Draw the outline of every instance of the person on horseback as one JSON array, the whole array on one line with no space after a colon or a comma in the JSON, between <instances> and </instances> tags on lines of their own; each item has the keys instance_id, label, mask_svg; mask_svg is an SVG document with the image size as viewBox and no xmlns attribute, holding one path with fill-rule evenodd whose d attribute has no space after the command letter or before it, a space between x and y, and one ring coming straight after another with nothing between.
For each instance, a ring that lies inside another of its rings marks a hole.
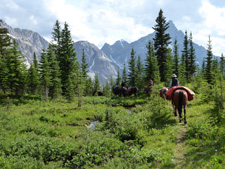
<instances>
[{"instance_id":1,"label":"person on horseback","mask_svg":"<svg viewBox=\"0 0 225 169\"><path fill-rule=\"evenodd\" d=\"M123 81L122 80L121 87L121 88L126 89L127 87L126 88L126 83Z\"/></svg>"},{"instance_id":2,"label":"person on horseback","mask_svg":"<svg viewBox=\"0 0 225 169\"><path fill-rule=\"evenodd\" d=\"M152 79L150 79L148 87L146 91L147 94L151 89L154 84L154 83Z\"/></svg>"},{"instance_id":3,"label":"person on horseback","mask_svg":"<svg viewBox=\"0 0 225 169\"><path fill-rule=\"evenodd\" d=\"M169 89L173 87L174 86L179 86L179 82L177 78L176 74L173 74L171 79L170 82Z\"/></svg>"}]
</instances>

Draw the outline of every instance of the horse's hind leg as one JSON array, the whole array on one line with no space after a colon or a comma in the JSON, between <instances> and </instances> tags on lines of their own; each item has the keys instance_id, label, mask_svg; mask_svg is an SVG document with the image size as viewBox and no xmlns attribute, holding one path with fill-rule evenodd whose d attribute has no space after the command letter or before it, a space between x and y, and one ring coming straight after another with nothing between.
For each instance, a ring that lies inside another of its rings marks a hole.
<instances>
[{"instance_id":1,"label":"horse's hind leg","mask_svg":"<svg viewBox=\"0 0 225 169\"><path fill-rule=\"evenodd\" d=\"M177 110L176 106L172 103L173 104L172 107L173 105L173 110L174 116L177 116Z\"/></svg>"},{"instance_id":2,"label":"horse's hind leg","mask_svg":"<svg viewBox=\"0 0 225 169\"><path fill-rule=\"evenodd\" d=\"M186 117L186 107L184 107L184 124L187 124Z\"/></svg>"}]
</instances>

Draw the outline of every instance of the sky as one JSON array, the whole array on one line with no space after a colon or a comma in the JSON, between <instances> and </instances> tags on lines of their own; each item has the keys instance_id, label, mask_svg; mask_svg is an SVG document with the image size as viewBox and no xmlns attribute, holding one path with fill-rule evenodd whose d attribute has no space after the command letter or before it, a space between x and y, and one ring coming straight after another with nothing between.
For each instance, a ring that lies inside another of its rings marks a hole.
<instances>
[{"instance_id":1,"label":"sky","mask_svg":"<svg viewBox=\"0 0 225 169\"><path fill-rule=\"evenodd\" d=\"M76 42L81 40L85 40L101 48L105 43L112 44L118 40L122 39L130 43L153 32L152 28L156 23L155 19L157 18L160 9L163 9L163 14L167 21L172 20L177 28L183 32L187 31L188 33L192 32L193 40L196 43L206 48L210 36L213 54L219 56L223 53L225 54L225 0L0 0L0 19L4 20L9 25L14 28L27 29L37 32L47 40L50 41L52 38L53 27L57 19L61 24L62 29L65 22L69 25L73 41Z\"/></svg>"}]
</instances>

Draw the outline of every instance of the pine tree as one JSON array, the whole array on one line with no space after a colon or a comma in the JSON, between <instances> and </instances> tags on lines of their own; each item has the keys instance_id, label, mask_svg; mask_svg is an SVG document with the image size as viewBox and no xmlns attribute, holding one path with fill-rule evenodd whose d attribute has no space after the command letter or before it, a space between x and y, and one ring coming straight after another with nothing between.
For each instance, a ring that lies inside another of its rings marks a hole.
<instances>
[{"instance_id":1,"label":"pine tree","mask_svg":"<svg viewBox=\"0 0 225 169\"><path fill-rule=\"evenodd\" d=\"M138 55L136 70L137 70L136 77L136 85L138 89L143 88L144 81L143 74L143 65L141 59L140 55L139 57Z\"/></svg>"},{"instance_id":2,"label":"pine tree","mask_svg":"<svg viewBox=\"0 0 225 169\"><path fill-rule=\"evenodd\" d=\"M37 75L38 73L33 64L31 64L29 69L28 70L27 85L29 93L30 92L33 94L35 94L37 90L39 80Z\"/></svg>"},{"instance_id":3,"label":"pine tree","mask_svg":"<svg viewBox=\"0 0 225 169\"><path fill-rule=\"evenodd\" d=\"M51 73L50 76L51 80L51 84L49 88L49 93L52 99L54 99L58 97L61 93L62 92L61 87L62 86L61 83L60 74L61 76L58 62L56 59L56 56L52 48L52 44L51 46L50 44L47 52L48 56L48 60L50 68Z\"/></svg>"},{"instance_id":4,"label":"pine tree","mask_svg":"<svg viewBox=\"0 0 225 169\"><path fill-rule=\"evenodd\" d=\"M159 69L157 60L155 54L153 45L151 41L149 41L146 47L147 48L147 52L146 56L144 69L145 75L145 83L148 83L151 78L154 82L154 83L158 83L160 80Z\"/></svg>"},{"instance_id":5,"label":"pine tree","mask_svg":"<svg viewBox=\"0 0 225 169\"><path fill-rule=\"evenodd\" d=\"M134 87L136 86L136 73L137 75L136 68L136 61L135 52L133 48L132 47L130 62L129 60L128 71L129 69L128 73L129 71L128 76L128 85Z\"/></svg>"},{"instance_id":6,"label":"pine tree","mask_svg":"<svg viewBox=\"0 0 225 169\"><path fill-rule=\"evenodd\" d=\"M210 37L209 35L209 39L207 49L206 65L205 70L205 78L209 84L212 84L213 82L212 67L212 58L213 54L212 51L212 47Z\"/></svg>"},{"instance_id":7,"label":"pine tree","mask_svg":"<svg viewBox=\"0 0 225 169\"><path fill-rule=\"evenodd\" d=\"M165 71L166 69L165 74L165 83L169 86L170 81L172 73L174 72L173 67L174 69L174 62L173 57L171 53L171 50L169 50L169 53L168 53L165 65Z\"/></svg>"},{"instance_id":8,"label":"pine tree","mask_svg":"<svg viewBox=\"0 0 225 169\"><path fill-rule=\"evenodd\" d=\"M93 90L93 83L91 77L88 77L85 83L84 95L86 96L90 96L92 94Z\"/></svg>"},{"instance_id":9,"label":"pine tree","mask_svg":"<svg viewBox=\"0 0 225 169\"><path fill-rule=\"evenodd\" d=\"M49 64L47 52L44 50L43 50L40 61L39 65L40 79L43 91L44 97L46 101L48 100L49 88L51 85L51 73L50 64Z\"/></svg>"},{"instance_id":10,"label":"pine tree","mask_svg":"<svg viewBox=\"0 0 225 169\"><path fill-rule=\"evenodd\" d=\"M182 55L181 64L186 68L182 71L186 71L184 73L186 79L189 79L189 68L188 70L189 66L189 45L188 47L189 43L187 33L187 31L185 31L185 35L183 45Z\"/></svg>"},{"instance_id":11,"label":"pine tree","mask_svg":"<svg viewBox=\"0 0 225 169\"><path fill-rule=\"evenodd\" d=\"M54 51L56 55L57 60L59 61L59 57L61 52L60 53L61 43L61 35L62 33L60 23L57 19L56 22L53 28L52 37L52 41L51 43Z\"/></svg>"},{"instance_id":12,"label":"pine tree","mask_svg":"<svg viewBox=\"0 0 225 169\"><path fill-rule=\"evenodd\" d=\"M17 48L17 44L16 40L13 40L12 48L11 49L11 53L8 55L6 60L8 69L8 83L9 87L11 90L11 92L15 91L15 95L18 96L19 92L19 91L23 91L23 89L25 82L25 78L23 72L26 71L25 64L24 65L25 59L21 52L19 52Z\"/></svg>"},{"instance_id":13,"label":"pine tree","mask_svg":"<svg viewBox=\"0 0 225 169\"><path fill-rule=\"evenodd\" d=\"M66 22L64 25L64 29L62 30L61 39L60 43L61 43L60 49L59 64L61 72L61 80L63 93L66 93L66 86L68 86L67 82L71 81L74 86L73 88L77 88L79 76L79 71L78 73L79 68L79 64L77 61L75 50L73 47L73 42L71 36L71 34L68 28L68 24ZM67 79L70 78L70 80Z\"/></svg>"},{"instance_id":14,"label":"pine tree","mask_svg":"<svg viewBox=\"0 0 225 169\"><path fill-rule=\"evenodd\" d=\"M124 64L122 75L122 79L127 85L127 76L126 65Z\"/></svg>"},{"instance_id":15,"label":"pine tree","mask_svg":"<svg viewBox=\"0 0 225 169\"><path fill-rule=\"evenodd\" d=\"M111 89L109 85L108 81L106 81L106 84L103 88L103 92L106 97L110 97L111 95Z\"/></svg>"},{"instance_id":16,"label":"pine tree","mask_svg":"<svg viewBox=\"0 0 225 169\"><path fill-rule=\"evenodd\" d=\"M177 39L175 39L174 44L173 52L174 60L174 72L173 73L177 75L179 74L179 57L178 48Z\"/></svg>"},{"instance_id":17,"label":"pine tree","mask_svg":"<svg viewBox=\"0 0 225 169\"><path fill-rule=\"evenodd\" d=\"M190 46L190 50L188 51L190 51L189 64L189 68L188 68L190 76L193 77L195 73L197 70L196 60L195 51L193 44L192 37L192 33L190 33L189 42ZM188 79L191 80L193 79Z\"/></svg>"},{"instance_id":18,"label":"pine tree","mask_svg":"<svg viewBox=\"0 0 225 169\"><path fill-rule=\"evenodd\" d=\"M118 68L117 75L116 84L120 85L121 81L120 71L119 70L119 66Z\"/></svg>"},{"instance_id":19,"label":"pine tree","mask_svg":"<svg viewBox=\"0 0 225 169\"><path fill-rule=\"evenodd\" d=\"M224 77L225 75L225 59L223 54L221 54L220 61L220 70L223 75Z\"/></svg>"},{"instance_id":20,"label":"pine tree","mask_svg":"<svg viewBox=\"0 0 225 169\"><path fill-rule=\"evenodd\" d=\"M156 56L158 61L159 69L160 73L161 81L165 81L165 65L166 59L168 52L168 45L172 42L170 41L171 37L170 36L166 31L169 27L169 23L166 23L166 19L163 15L163 12L161 8L158 15L157 19L156 17L156 22L157 24L152 28L156 31L155 36L155 38L153 38L154 42L154 47L156 52Z\"/></svg>"},{"instance_id":21,"label":"pine tree","mask_svg":"<svg viewBox=\"0 0 225 169\"><path fill-rule=\"evenodd\" d=\"M33 63L31 64L29 69L28 70L28 75L27 79L28 91L32 93L32 94L36 94L37 92L40 81L39 80L38 66L38 62L37 61L35 52L34 51L33 59Z\"/></svg>"},{"instance_id":22,"label":"pine tree","mask_svg":"<svg viewBox=\"0 0 225 169\"><path fill-rule=\"evenodd\" d=\"M74 86L70 77L70 74L66 80L65 85L65 96L69 103L74 99L74 94L75 96L74 91Z\"/></svg>"},{"instance_id":23,"label":"pine tree","mask_svg":"<svg viewBox=\"0 0 225 169\"><path fill-rule=\"evenodd\" d=\"M8 34L8 30L5 28L0 27L0 85L2 86L0 86L4 93L5 94L6 94L6 90L8 87L8 74L9 72L6 61L7 57L11 52L11 48L12 44L10 36ZM0 25L1 27L1 23L0 21Z\"/></svg>"},{"instance_id":24,"label":"pine tree","mask_svg":"<svg viewBox=\"0 0 225 169\"><path fill-rule=\"evenodd\" d=\"M94 91L97 91L101 89L100 82L98 77L96 73L95 75L94 80Z\"/></svg>"}]
</instances>

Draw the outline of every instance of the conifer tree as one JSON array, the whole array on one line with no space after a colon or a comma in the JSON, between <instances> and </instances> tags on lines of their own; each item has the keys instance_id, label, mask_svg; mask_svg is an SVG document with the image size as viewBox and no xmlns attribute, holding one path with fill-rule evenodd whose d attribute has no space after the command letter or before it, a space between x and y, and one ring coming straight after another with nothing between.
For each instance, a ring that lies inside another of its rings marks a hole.
<instances>
[{"instance_id":1,"label":"conifer tree","mask_svg":"<svg viewBox=\"0 0 225 169\"><path fill-rule=\"evenodd\" d=\"M70 77L70 74L66 80L65 85L65 96L69 103L74 99L74 94L75 96L74 90L74 86Z\"/></svg>"},{"instance_id":2,"label":"conifer tree","mask_svg":"<svg viewBox=\"0 0 225 169\"><path fill-rule=\"evenodd\" d=\"M154 83L158 83L160 80L159 69L157 60L155 54L153 45L151 41L150 40L146 46L147 50L147 52L145 62L144 70L145 74L145 82L148 83L151 78L154 82Z\"/></svg>"},{"instance_id":3,"label":"conifer tree","mask_svg":"<svg viewBox=\"0 0 225 169\"><path fill-rule=\"evenodd\" d=\"M118 68L117 75L116 84L120 85L121 81L120 71L119 70L119 66Z\"/></svg>"},{"instance_id":4,"label":"conifer tree","mask_svg":"<svg viewBox=\"0 0 225 169\"><path fill-rule=\"evenodd\" d=\"M85 83L84 95L86 96L90 96L92 94L93 90L93 83L91 77L88 77Z\"/></svg>"},{"instance_id":5,"label":"conifer tree","mask_svg":"<svg viewBox=\"0 0 225 169\"><path fill-rule=\"evenodd\" d=\"M32 94L36 94L40 82L39 81L38 67L38 63L37 61L35 52L34 51L33 59L33 63L31 64L29 69L28 70L28 75L27 79L28 79L27 83L28 87L28 92L29 90Z\"/></svg>"},{"instance_id":6,"label":"conifer tree","mask_svg":"<svg viewBox=\"0 0 225 169\"><path fill-rule=\"evenodd\" d=\"M170 49L169 52L170 53L168 53L165 65L165 82L169 87L170 78L171 80L171 75L173 74L174 70L173 71L174 66L174 62L173 57Z\"/></svg>"},{"instance_id":7,"label":"conifer tree","mask_svg":"<svg viewBox=\"0 0 225 169\"><path fill-rule=\"evenodd\" d=\"M124 64L122 75L122 79L127 85L127 76L126 65Z\"/></svg>"},{"instance_id":8,"label":"conifer tree","mask_svg":"<svg viewBox=\"0 0 225 169\"><path fill-rule=\"evenodd\" d=\"M212 84L213 82L212 67L212 58L213 54L212 51L212 47L210 37L209 35L209 39L207 47L207 54L206 61L205 74L205 78L209 84Z\"/></svg>"},{"instance_id":9,"label":"conifer tree","mask_svg":"<svg viewBox=\"0 0 225 169\"><path fill-rule=\"evenodd\" d=\"M40 79L43 91L44 97L46 100L47 102L48 100L49 88L51 85L51 73L50 64L49 64L47 52L44 50L43 50L40 61L39 65Z\"/></svg>"},{"instance_id":10,"label":"conifer tree","mask_svg":"<svg viewBox=\"0 0 225 169\"><path fill-rule=\"evenodd\" d=\"M186 79L189 79L189 68L188 70L189 66L189 43L187 33L187 31L185 31L185 35L183 45L182 56L181 63L183 67L184 65L185 69L182 71L186 71L184 72L183 72L185 76Z\"/></svg>"},{"instance_id":11,"label":"conifer tree","mask_svg":"<svg viewBox=\"0 0 225 169\"><path fill-rule=\"evenodd\" d=\"M188 51L190 51L189 64L189 68L188 68L190 76L193 77L195 72L197 71L197 66L195 62L196 62L195 50L193 44L192 37L192 33L190 33L189 42L190 46L190 50ZM191 80L190 78L189 80Z\"/></svg>"},{"instance_id":12,"label":"conifer tree","mask_svg":"<svg viewBox=\"0 0 225 169\"><path fill-rule=\"evenodd\" d=\"M177 39L175 39L174 44L173 52L174 60L173 58L174 62L174 72L173 73L177 75L179 74L179 57L178 48Z\"/></svg>"},{"instance_id":13,"label":"conifer tree","mask_svg":"<svg viewBox=\"0 0 225 169\"><path fill-rule=\"evenodd\" d=\"M88 64L86 62L86 57L84 52L84 48L83 50L81 63L81 67L82 77L84 77L85 81L86 79L88 75L87 76L88 70Z\"/></svg>"},{"instance_id":14,"label":"conifer tree","mask_svg":"<svg viewBox=\"0 0 225 169\"><path fill-rule=\"evenodd\" d=\"M225 75L225 59L223 54L221 54L220 61L220 70L223 75L224 77Z\"/></svg>"},{"instance_id":15,"label":"conifer tree","mask_svg":"<svg viewBox=\"0 0 225 169\"><path fill-rule=\"evenodd\" d=\"M100 82L98 77L96 73L95 75L94 80L94 91L97 91L101 89Z\"/></svg>"},{"instance_id":16,"label":"conifer tree","mask_svg":"<svg viewBox=\"0 0 225 169\"><path fill-rule=\"evenodd\" d=\"M104 87L103 88L103 92L106 97L110 97L111 95L111 89L107 80L106 83Z\"/></svg>"},{"instance_id":17,"label":"conifer tree","mask_svg":"<svg viewBox=\"0 0 225 169\"><path fill-rule=\"evenodd\" d=\"M60 23L57 19L56 22L54 26L53 25L52 39L52 43L51 41L52 47L56 55L57 60L59 61L59 57L61 52L60 53L61 43L61 36L62 32L61 28Z\"/></svg>"},{"instance_id":18,"label":"conifer tree","mask_svg":"<svg viewBox=\"0 0 225 169\"><path fill-rule=\"evenodd\" d=\"M62 30L61 39L60 44L61 42L60 49L59 64L61 72L61 80L63 93L67 92L66 91L66 86L71 86L67 84L71 81L74 86L73 88L75 88L78 83L79 75L79 64L77 61L75 50L73 47L73 42L71 36L71 34L68 28L69 27L67 23L64 24L64 29ZM67 79L70 78L70 80Z\"/></svg>"},{"instance_id":19,"label":"conifer tree","mask_svg":"<svg viewBox=\"0 0 225 169\"><path fill-rule=\"evenodd\" d=\"M137 70L136 77L136 86L139 88L143 88L144 79L143 76L143 65L141 59L140 55L139 57L138 55L136 70Z\"/></svg>"},{"instance_id":20,"label":"conifer tree","mask_svg":"<svg viewBox=\"0 0 225 169\"><path fill-rule=\"evenodd\" d=\"M56 56L53 50L52 45L49 45L48 52L47 50L48 54L48 60L50 68L51 74L50 73L51 79L51 86L49 88L49 93L52 99L54 99L58 97L61 93L62 89L61 91L61 85L62 87L61 83L60 74L61 76L58 62L56 59Z\"/></svg>"},{"instance_id":21,"label":"conifer tree","mask_svg":"<svg viewBox=\"0 0 225 169\"><path fill-rule=\"evenodd\" d=\"M20 90L21 91L22 91L25 83L25 79L24 74L23 72L27 70L26 69L24 62L25 62L25 59L21 52L19 52L17 48L17 44L16 40L13 40L12 48L11 49L11 53L8 55L6 60L8 69L8 83L9 87L11 90L11 92L15 91L16 96L18 96Z\"/></svg>"},{"instance_id":22,"label":"conifer tree","mask_svg":"<svg viewBox=\"0 0 225 169\"><path fill-rule=\"evenodd\" d=\"M156 19L156 25L152 28L156 31L155 36L155 38L153 38L154 42L154 47L156 52L156 56L158 61L159 69L160 73L161 81L165 81L165 65L166 59L168 52L168 45L172 42L170 41L171 37L170 36L166 31L169 27L169 23L166 23L166 19L163 15L163 12L161 8L158 15L158 16Z\"/></svg>"},{"instance_id":23,"label":"conifer tree","mask_svg":"<svg viewBox=\"0 0 225 169\"><path fill-rule=\"evenodd\" d=\"M0 27L0 86L4 93L5 94L8 87L8 74L9 72L6 61L8 55L11 53L11 49L10 49L12 44L10 36L8 34L8 30L5 28ZM1 23L0 21L0 25L1 27Z\"/></svg>"},{"instance_id":24,"label":"conifer tree","mask_svg":"<svg viewBox=\"0 0 225 169\"><path fill-rule=\"evenodd\" d=\"M128 75L128 85L134 87L136 86L136 73L137 75L136 68L136 61L135 52L133 48L132 48L131 52L131 56L128 67L129 72Z\"/></svg>"}]
</instances>

